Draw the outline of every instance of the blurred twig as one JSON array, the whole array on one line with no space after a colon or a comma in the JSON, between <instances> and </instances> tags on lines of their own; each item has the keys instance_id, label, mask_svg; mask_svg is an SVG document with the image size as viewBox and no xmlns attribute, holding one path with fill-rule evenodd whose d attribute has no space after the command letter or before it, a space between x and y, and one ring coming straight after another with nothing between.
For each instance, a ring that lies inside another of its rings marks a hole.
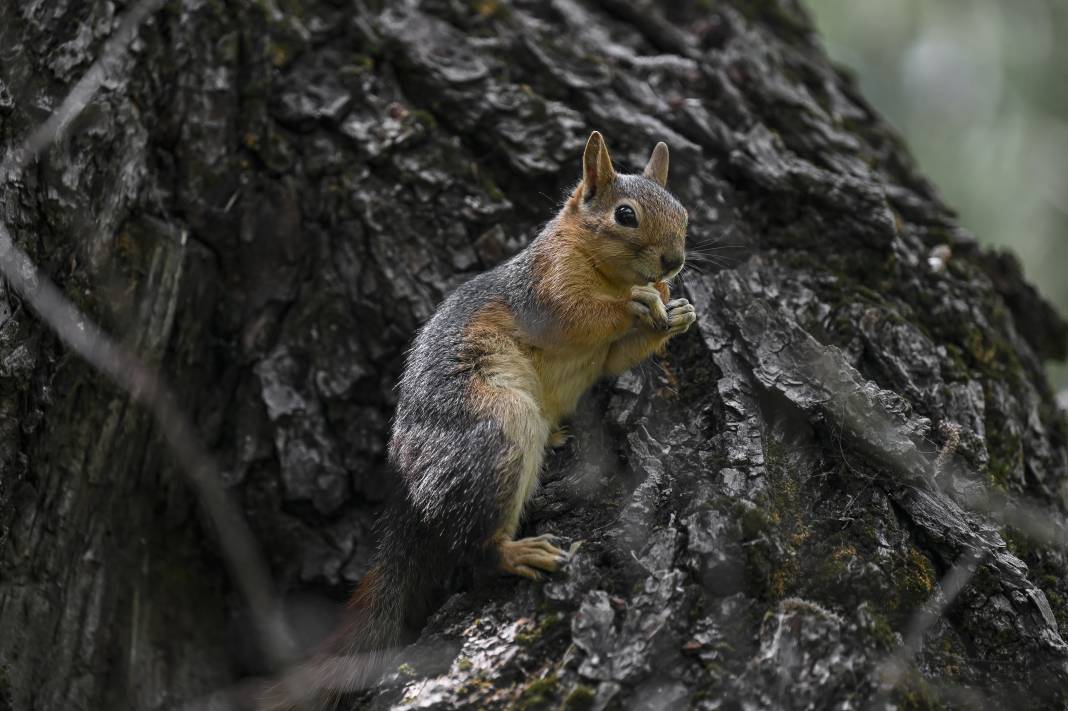
<instances>
[{"instance_id":1,"label":"blurred twig","mask_svg":"<svg viewBox=\"0 0 1068 711\"><path fill-rule=\"evenodd\" d=\"M131 399L149 409L216 530L224 557L236 584L247 602L269 659L279 668L292 657L292 646L270 576L246 521L224 492L218 467L202 443L190 419L181 411L172 392L155 370L107 336L97 325L79 311L14 242L6 225L0 221L0 272L9 284L68 347L130 395ZM54 113L5 159L0 173L3 180L12 180L59 136L72 120L82 111L115 67L141 25L166 0L145 0L129 10L95 62Z\"/></svg>"},{"instance_id":2,"label":"blurred twig","mask_svg":"<svg viewBox=\"0 0 1068 711\"><path fill-rule=\"evenodd\" d=\"M168 0L145 0L132 8L123 18L115 32L109 37L98 58L72 89L59 107L26 139L6 157L0 169L0 180L13 180L26 166L57 139L76 116L81 112L113 70L135 36L140 25Z\"/></svg>"},{"instance_id":3,"label":"blurred twig","mask_svg":"<svg viewBox=\"0 0 1068 711\"><path fill-rule=\"evenodd\" d=\"M880 685L879 691L869 707L878 710L886 705L890 691L900 683L913 659L922 649L924 636L938 622L975 574L981 562L983 553L969 549L960 555L955 563L938 584L928 601L913 613L900 646L884 659L876 668L876 677Z\"/></svg>"}]
</instances>

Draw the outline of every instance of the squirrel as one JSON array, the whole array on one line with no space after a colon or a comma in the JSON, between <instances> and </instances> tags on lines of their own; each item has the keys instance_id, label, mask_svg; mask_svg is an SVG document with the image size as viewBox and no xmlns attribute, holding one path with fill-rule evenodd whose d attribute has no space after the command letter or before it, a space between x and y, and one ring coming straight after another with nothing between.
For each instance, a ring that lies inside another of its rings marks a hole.
<instances>
[{"instance_id":1,"label":"squirrel","mask_svg":"<svg viewBox=\"0 0 1068 711\"><path fill-rule=\"evenodd\" d=\"M697 318L693 307L685 298L670 299L668 282L684 268L687 211L666 188L669 157L667 144L657 143L641 175L617 174L601 133L592 132L584 149L581 179L555 217L526 248L507 261L456 288L418 333L403 370L388 457L399 478L399 490L379 522L379 544L374 562L351 598L346 624L329 645L332 656L321 655L291 673L263 696L260 708L294 708L372 684L400 643L419 631L457 569L495 565L501 571L535 580L564 566L571 554L555 546L552 535L515 539L525 507L535 491L546 448L564 443L563 420L573 413L581 396L601 377L624 372L664 348L670 338L686 331Z\"/></svg>"}]
</instances>

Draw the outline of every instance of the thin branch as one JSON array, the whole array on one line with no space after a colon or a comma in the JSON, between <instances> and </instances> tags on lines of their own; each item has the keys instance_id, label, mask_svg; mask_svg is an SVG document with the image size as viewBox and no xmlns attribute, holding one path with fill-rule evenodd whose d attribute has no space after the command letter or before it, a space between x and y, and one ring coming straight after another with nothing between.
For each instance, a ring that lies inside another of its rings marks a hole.
<instances>
[{"instance_id":1,"label":"thin branch","mask_svg":"<svg viewBox=\"0 0 1068 711\"><path fill-rule=\"evenodd\" d=\"M269 573L247 522L222 489L220 471L200 439L190 419L179 408L175 398L158 373L133 354L109 338L94 322L80 312L14 242L6 225L0 222L0 272L9 284L70 349L128 393L132 400L148 408L217 531L222 551L236 585L246 599L269 659L280 668L293 657L291 643ZM163 4L166 0L143 0L125 16L98 58L54 113L5 159L0 177L11 181L59 136L82 111L118 64L141 23Z\"/></svg>"},{"instance_id":2,"label":"thin branch","mask_svg":"<svg viewBox=\"0 0 1068 711\"><path fill-rule=\"evenodd\" d=\"M953 566L942 579L928 601L914 612L910 620L901 645L876 666L876 677L880 684L880 689L870 705L870 709L881 709L885 707L890 691L901 681L913 659L921 651L925 635L941 618L974 576L984 554L975 550L969 549L960 555Z\"/></svg>"},{"instance_id":3,"label":"thin branch","mask_svg":"<svg viewBox=\"0 0 1068 711\"><path fill-rule=\"evenodd\" d=\"M167 0L144 0L127 13L116 30L105 44L99 57L72 89L59 107L19 146L6 157L0 169L0 180L6 181L15 179L27 165L59 138L72 121L79 115L114 69L134 38L141 23L162 6Z\"/></svg>"}]
</instances>

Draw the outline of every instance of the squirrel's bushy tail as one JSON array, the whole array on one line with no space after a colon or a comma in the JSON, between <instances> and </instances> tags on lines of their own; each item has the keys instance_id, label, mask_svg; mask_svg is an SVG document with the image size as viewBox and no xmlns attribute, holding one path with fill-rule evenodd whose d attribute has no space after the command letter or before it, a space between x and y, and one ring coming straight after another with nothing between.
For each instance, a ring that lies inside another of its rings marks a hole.
<instances>
[{"instance_id":1,"label":"squirrel's bushy tail","mask_svg":"<svg viewBox=\"0 0 1068 711\"><path fill-rule=\"evenodd\" d=\"M256 707L260 711L316 711L333 708L343 695L372 686L396 657L400 647L422 623L428 609L426 569L419 561L385 555L380 551L379 561L364 576L348 604L344 622L310 659L286 672L260 695Z\"/></svg>"}]
</instances>

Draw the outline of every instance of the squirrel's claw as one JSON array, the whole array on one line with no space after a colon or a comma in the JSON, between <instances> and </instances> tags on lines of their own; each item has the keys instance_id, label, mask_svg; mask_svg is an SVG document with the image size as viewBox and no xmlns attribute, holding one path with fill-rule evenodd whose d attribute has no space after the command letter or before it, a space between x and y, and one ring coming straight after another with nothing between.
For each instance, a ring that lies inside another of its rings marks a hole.
<instances>
[{"instance_id":1,"label":"squirrel's claw","mask_svg":"<svg viewBox=\"0 0 1068 711\"><path fill-rule=\"evenodd\" d=\"M629 307L632 313L648 326L657 330L669 330L671 326L660 292L654 286L634 286L631 290L631 299L629 303Z\"/></svg>"},{"instance_id":2,"label":"squirrel's claw","mask_svg":"<svg viewBox=\"0 0 1068 711\"><path fill-rule=\"evenodd\" d=\"M671 301L667 305L667 312L669 324L669 334L674 335L685 332L696 320L696 311L692 304L687 300L683 298L679 298Z\"/></svg>"},{"instance_id":3,"label":"squirrel's claw","mask_svg":"<svg viewBox=\"0 0 1068 711\"><path fill-rule=\"evenodd\" d=\"M559 449L566 445L566 444L571 437L569 430L564 426L559 426L550 433L547 444L551 449Z\"/></svg>"},{"instance_id":4,"label":"squirrel's claw","mask_svg":"<svg viewBox=\"0 0 1068 711\"><path fill-rule=\"evenodd\" d=\"M666 331L670 337L684 332L696 321L696 313L692 304L685 298L673 299L665 305L658 290L650 286L632 287L630 309L645 325L656 330Z\"/></svg>"},{"instance_id":5,"label":"squirrel's claw","mask_svg":"<svg viewBox=\"0 0 1068 711\"><path fill-rule=\"evenodd\" d=\"M549 540L557 540L552 534L545 534L536 537L522 539L515 541L502 541L498 546L500 561L500 568L504 572L538 580L543 576L537 571L555 572L570 560L570 554L551 544Z\"/></svg>"}]
</instances>

